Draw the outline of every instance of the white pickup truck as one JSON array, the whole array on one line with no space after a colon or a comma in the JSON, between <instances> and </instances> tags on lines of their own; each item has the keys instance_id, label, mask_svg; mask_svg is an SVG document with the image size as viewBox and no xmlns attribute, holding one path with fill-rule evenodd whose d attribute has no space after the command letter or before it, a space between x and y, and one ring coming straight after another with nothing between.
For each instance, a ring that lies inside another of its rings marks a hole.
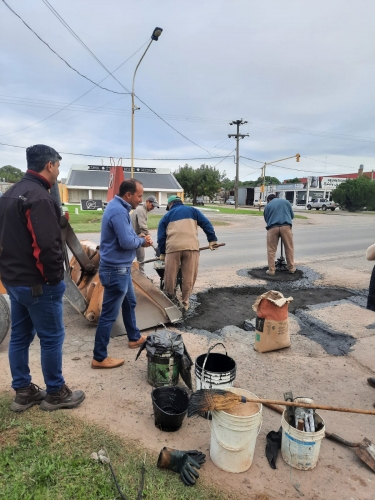
<instances>
[{"instance_id":1,"label":"white pickup truck","mask_svg":"<svg viewBox=\"0 0 375 500\"><path fill-rule=\"evenodd\" d=\"M313 207L317 210L323 209L321 210L325 211L328 209L332 211L333 211L339 206L335 203L327 200L328 199L319 198L315 198L317 199L312 199L312 201L308 203L307 208L310 211Z\"/></svg>"}]
</instances>

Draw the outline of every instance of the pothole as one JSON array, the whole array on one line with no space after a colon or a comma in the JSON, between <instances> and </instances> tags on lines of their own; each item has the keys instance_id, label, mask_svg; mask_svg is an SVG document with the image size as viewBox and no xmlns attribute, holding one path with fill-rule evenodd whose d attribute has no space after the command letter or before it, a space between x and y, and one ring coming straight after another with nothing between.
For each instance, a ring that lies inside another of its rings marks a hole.
<instances>
[{"instance_id":1,"label":"pothole","mask_svg":"<svg viewBox=\"0 0 375 500\"><path fill-rule=\"evenodd\" d=\"M197 294L197 305L192 316L186 318L184 322L185 327L217 333L224 327L233 325L242 329L246 319L253 319L256 315L252 308L253 304L258 296L268 291L270 287L250 286L245 287L232 287L216 288ZM310 321L310 316L302 311L312 306L348 299L354 295L353 291L337 288L294 288L292 284L290 287L284 285L281 290L285 297L293 296L293 300L289 305L289 312L296 315L301 325L301 333L322 346L331 355L346 355L357 340L353 337L340 332L336 332L323 324Z\"/></svg>"}]
</instances>

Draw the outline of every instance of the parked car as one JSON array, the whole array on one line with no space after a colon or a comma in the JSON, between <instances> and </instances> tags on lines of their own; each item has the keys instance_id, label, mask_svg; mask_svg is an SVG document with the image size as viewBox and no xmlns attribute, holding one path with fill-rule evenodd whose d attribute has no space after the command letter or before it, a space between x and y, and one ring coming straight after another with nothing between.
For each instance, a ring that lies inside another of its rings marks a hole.
<instances>
[{"instance_id":1,"label":"parked car","mask_svg":"<svg viewBox=\"0 0 375 500\"><path fill-rule=\"evenodd\" d=\"M265 206L267 202L263 200L256 200L258 199L254 200L253 205L254 206L259 206L259 203L261 206Z\"/></svg>"},{"instance_id":2,"label":"parked car","mask_svg":"<svg viewBox=\"0 0 375 500\"><path fill-rule=\"evenodd\" d=\"M199 205L204 206L204 202L203 198L197 198L196 200L196 204L194 205Z\"/></svg>"},{"instance_id":3,"label":"parked car","mask_svg":"<svg viewBox=\"0 0 375 500\"><path fill-rule=\"evenodd\" d=\"M228 199L226 202L226 204L231 205L235 205L235 200L233 199Z\"/></svg>"},{"instance_id":4,"label":"parked car","mask_svg":"<svg viewBox=\"0 0 375 500\"><path fill-rule=\"evenodd\" d=\"M318 199L312 199L312 201L307 205L307 209L310 210L314 207L317 211L318 210L322 209L322 211L326 211L328 209L332 211L334 211L338 206L337 204L326 199L320 198L316 198Z\"/></svg>"}]
</instances>

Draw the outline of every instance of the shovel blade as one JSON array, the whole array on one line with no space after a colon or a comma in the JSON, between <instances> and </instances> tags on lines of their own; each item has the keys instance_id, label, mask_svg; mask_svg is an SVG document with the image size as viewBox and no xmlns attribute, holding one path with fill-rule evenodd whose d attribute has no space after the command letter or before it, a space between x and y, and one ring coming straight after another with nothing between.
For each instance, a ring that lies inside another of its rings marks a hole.
<instances>
[{"instance_id":1,"label":"shovel blade","mask_svg":"<svg viewBox=\"0 0 375 500\"><path fill-rule=\"evenodd\" d=\"M365 462L372 471L375 472L375 445L368 439L366 438L365 437L356 450L356 455L364 462Z\"/></svg>"}]
</instances>

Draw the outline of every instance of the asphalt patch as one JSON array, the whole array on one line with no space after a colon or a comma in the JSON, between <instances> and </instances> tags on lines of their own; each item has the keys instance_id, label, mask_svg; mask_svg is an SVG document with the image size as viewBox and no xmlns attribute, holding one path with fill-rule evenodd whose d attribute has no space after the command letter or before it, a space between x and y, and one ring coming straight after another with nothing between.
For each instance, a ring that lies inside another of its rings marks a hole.
<instances>
[{"instance_id":1,"label":"asphalt patch","mask_svg":"<svg viewBox=\"0 0 375 500\"><path fill-rule=\"evenodd\" d=\"M256 268L248 270L248 275L249 275L255 278L270 281L284 282L295 281L299 280L304 278L304 275L302 271L298 269L294 273L290 273L287 271L276 271L274 276L266 274L268 267L263 267L261 268Z\"/></svg>"}]
</instances>

